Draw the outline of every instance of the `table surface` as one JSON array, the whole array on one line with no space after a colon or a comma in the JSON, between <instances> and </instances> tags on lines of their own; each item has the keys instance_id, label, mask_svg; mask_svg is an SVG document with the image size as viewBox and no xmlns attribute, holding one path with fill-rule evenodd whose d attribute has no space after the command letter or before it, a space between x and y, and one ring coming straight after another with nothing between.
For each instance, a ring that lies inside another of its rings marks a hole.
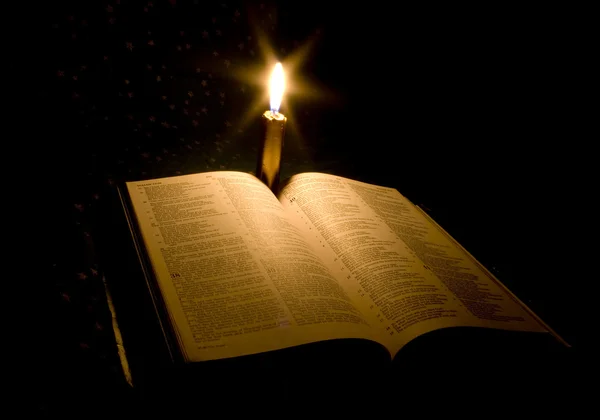
<instances>
[{"instance_id":1,"label":"table surface","mask_svg":"<svg viewBox=\"0 0 600 420\"><path fill-rule=\"evenodd\" d=\"M569 341L576 341L570 304L557 303L565 297L558 282L548 276L547 220L539 214L553 194L550 175L540 184L540 170L547 169L524 113L534 85L524 90L523 75L534 73L547 45L538 45L537 56L528 55L525 45L531 37L530 28L514 16L487 17L477 23L455 11L452 24L443 10L405 9L398 15L382 16L382 12L348 7L343 19L336 8L324 9L304 2L250 6L233 2L151 2L141 6L111 0L103 7L61 5L34 15L36 60L27 71L37 75L27 83L34 91L36 113L25 118L38 140L21 145L38 155L32 167L53 187L39 192L52 224L41 226L40 246L47 250L41 257L46 272L38 288L46 295L39 306L47 321L48 356L57 363L37 367L45 378L63 376L66 390L89 395L108 392L97 384L114 383L117 372L110 318L103 292L103 269L94 237L107 221L103 211L120 181L220 170L254 171L261 115L267 107L263 80L276 54L293 70L282 109L288 118L282 178L304 171L320 171L396 188L432 215L441 225ZM40 381L40 410L51 412L60 411L61 399L51 392L47 395L48 381ZM499 35L505 19L510 19L515 33ZM519 76L511 70L516 62L523 68ZM272 51L260 46L263 39Z\"/></svg>"}]
</instances>

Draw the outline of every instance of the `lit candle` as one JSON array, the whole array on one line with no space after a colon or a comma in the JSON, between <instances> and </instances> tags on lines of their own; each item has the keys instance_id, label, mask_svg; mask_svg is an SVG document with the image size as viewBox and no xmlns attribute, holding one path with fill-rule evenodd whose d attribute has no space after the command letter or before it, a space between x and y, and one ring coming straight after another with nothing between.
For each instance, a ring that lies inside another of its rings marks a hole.
<instances>
[{"instance_id":1,"label":"lit candle","mask_svg":"<svg viewBox=\"0 0 600 420\"><path fill-rule=\"evenodd\" d=\"M284 74L281 63L277 63L272 73L269 84L270 94L270 110L266 111L262 116L265 128L265 134L260 145L257 166L257 177L267 185L273 192L277 193L280 174L281 156L285 131L285 127L287 119L284 115L278 112L279 110L285 86Z\"/></svg>"}]
</instances>

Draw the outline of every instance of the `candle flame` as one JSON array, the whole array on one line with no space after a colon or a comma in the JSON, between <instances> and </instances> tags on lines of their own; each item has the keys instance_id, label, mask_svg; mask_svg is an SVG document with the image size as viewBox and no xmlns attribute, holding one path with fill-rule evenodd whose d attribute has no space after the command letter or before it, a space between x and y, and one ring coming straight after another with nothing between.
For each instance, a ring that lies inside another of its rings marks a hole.
<instances>
[{"instance_id":1,"label":"candle flame","mask_svg":"<svg viewBox=\"0 0 600 420\"><path fill-rule=\"evenodd\" d=\"M270 82L270 107L272 112L277 113L280 107L283 94L285 87L285 83L283 69L281 63L277 63L271 75Z\"/></svg>"}]
</instances>

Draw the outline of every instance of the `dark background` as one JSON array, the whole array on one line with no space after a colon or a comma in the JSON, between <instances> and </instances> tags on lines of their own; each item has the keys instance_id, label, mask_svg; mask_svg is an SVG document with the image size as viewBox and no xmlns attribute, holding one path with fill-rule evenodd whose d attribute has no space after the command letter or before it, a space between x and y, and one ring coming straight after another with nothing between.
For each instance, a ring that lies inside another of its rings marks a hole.
<instances>
[{"instance_id":1,"label":"dark background","mask_svg":"<svg viewBox=\"0 0 600 420\"><path fill-rule=\"evenodd\" d=\"M289 119L283 176L307 170L324 171L396 188L427 212L583 355L586 347L581 318L585 289L594 276L580 267L591 260L581 250L592 227L586 214L591 190L585 183L592 175L582 124L588 115L578 95L585 94L586 30L582 11L569 12L542 7L395 5L300 2L263 3L158 1L122 2L54 2L33 8L18 7L8 13L9 78L5 79L9 114L5 133L7 169L18 176L10 193L18 200L15 260L23 273L34 258L42 273L30 276L20 293L37 296L22 329L32 372L26 393L43 412L55 412L70 396L104 391L115 375L101 279L104 273L101 261L110 253L94 240L111 221L106 209L114 199L114 188L120 181L225 169L253 171L260 115L268 106L262 102L250 122L244 118L264 90L263 82L250 83L256 71L273 63L262 58L258 32L262 32L282 62L310 43L310 53L295 74L305 87L285 100L282 109Z\"/></svg>"}]
</instances>

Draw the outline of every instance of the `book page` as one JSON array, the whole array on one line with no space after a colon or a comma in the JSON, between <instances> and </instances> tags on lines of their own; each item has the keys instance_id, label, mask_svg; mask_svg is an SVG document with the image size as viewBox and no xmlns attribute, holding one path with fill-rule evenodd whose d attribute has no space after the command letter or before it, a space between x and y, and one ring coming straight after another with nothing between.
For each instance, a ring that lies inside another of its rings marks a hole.
<instances>
[{"instance_id":1,"label":"book page","mask_svg":"<svg viewBox=\"0 0 600 420\"><path fill-rule=\"evenodd\" d=\"M546 331L544 327L473 259L396 190L324 174L301 174L291 178L280 195L280 200L297 225L301 227L313 245L320 244L323 257L345 289L365 315L369 323L377 328L393 354L414 337L439 328L455 326L474 326L529 331Z\"/></svg>"},{"instance_id":2,"label":"book page","mask_svg":"<svg viewBox=\"0 0 600 420\"><path fill-rule=\"evenodd\" d=\"M266 186L249 174L230 172L214 172L127 183L137 221L172 324L187 361L208 360L261 352L317 341L338 338L373 338L373 333L363 316L323 262L315 255L298 228L288 221L280 203Z\"/></svg>"}]
</instances>

